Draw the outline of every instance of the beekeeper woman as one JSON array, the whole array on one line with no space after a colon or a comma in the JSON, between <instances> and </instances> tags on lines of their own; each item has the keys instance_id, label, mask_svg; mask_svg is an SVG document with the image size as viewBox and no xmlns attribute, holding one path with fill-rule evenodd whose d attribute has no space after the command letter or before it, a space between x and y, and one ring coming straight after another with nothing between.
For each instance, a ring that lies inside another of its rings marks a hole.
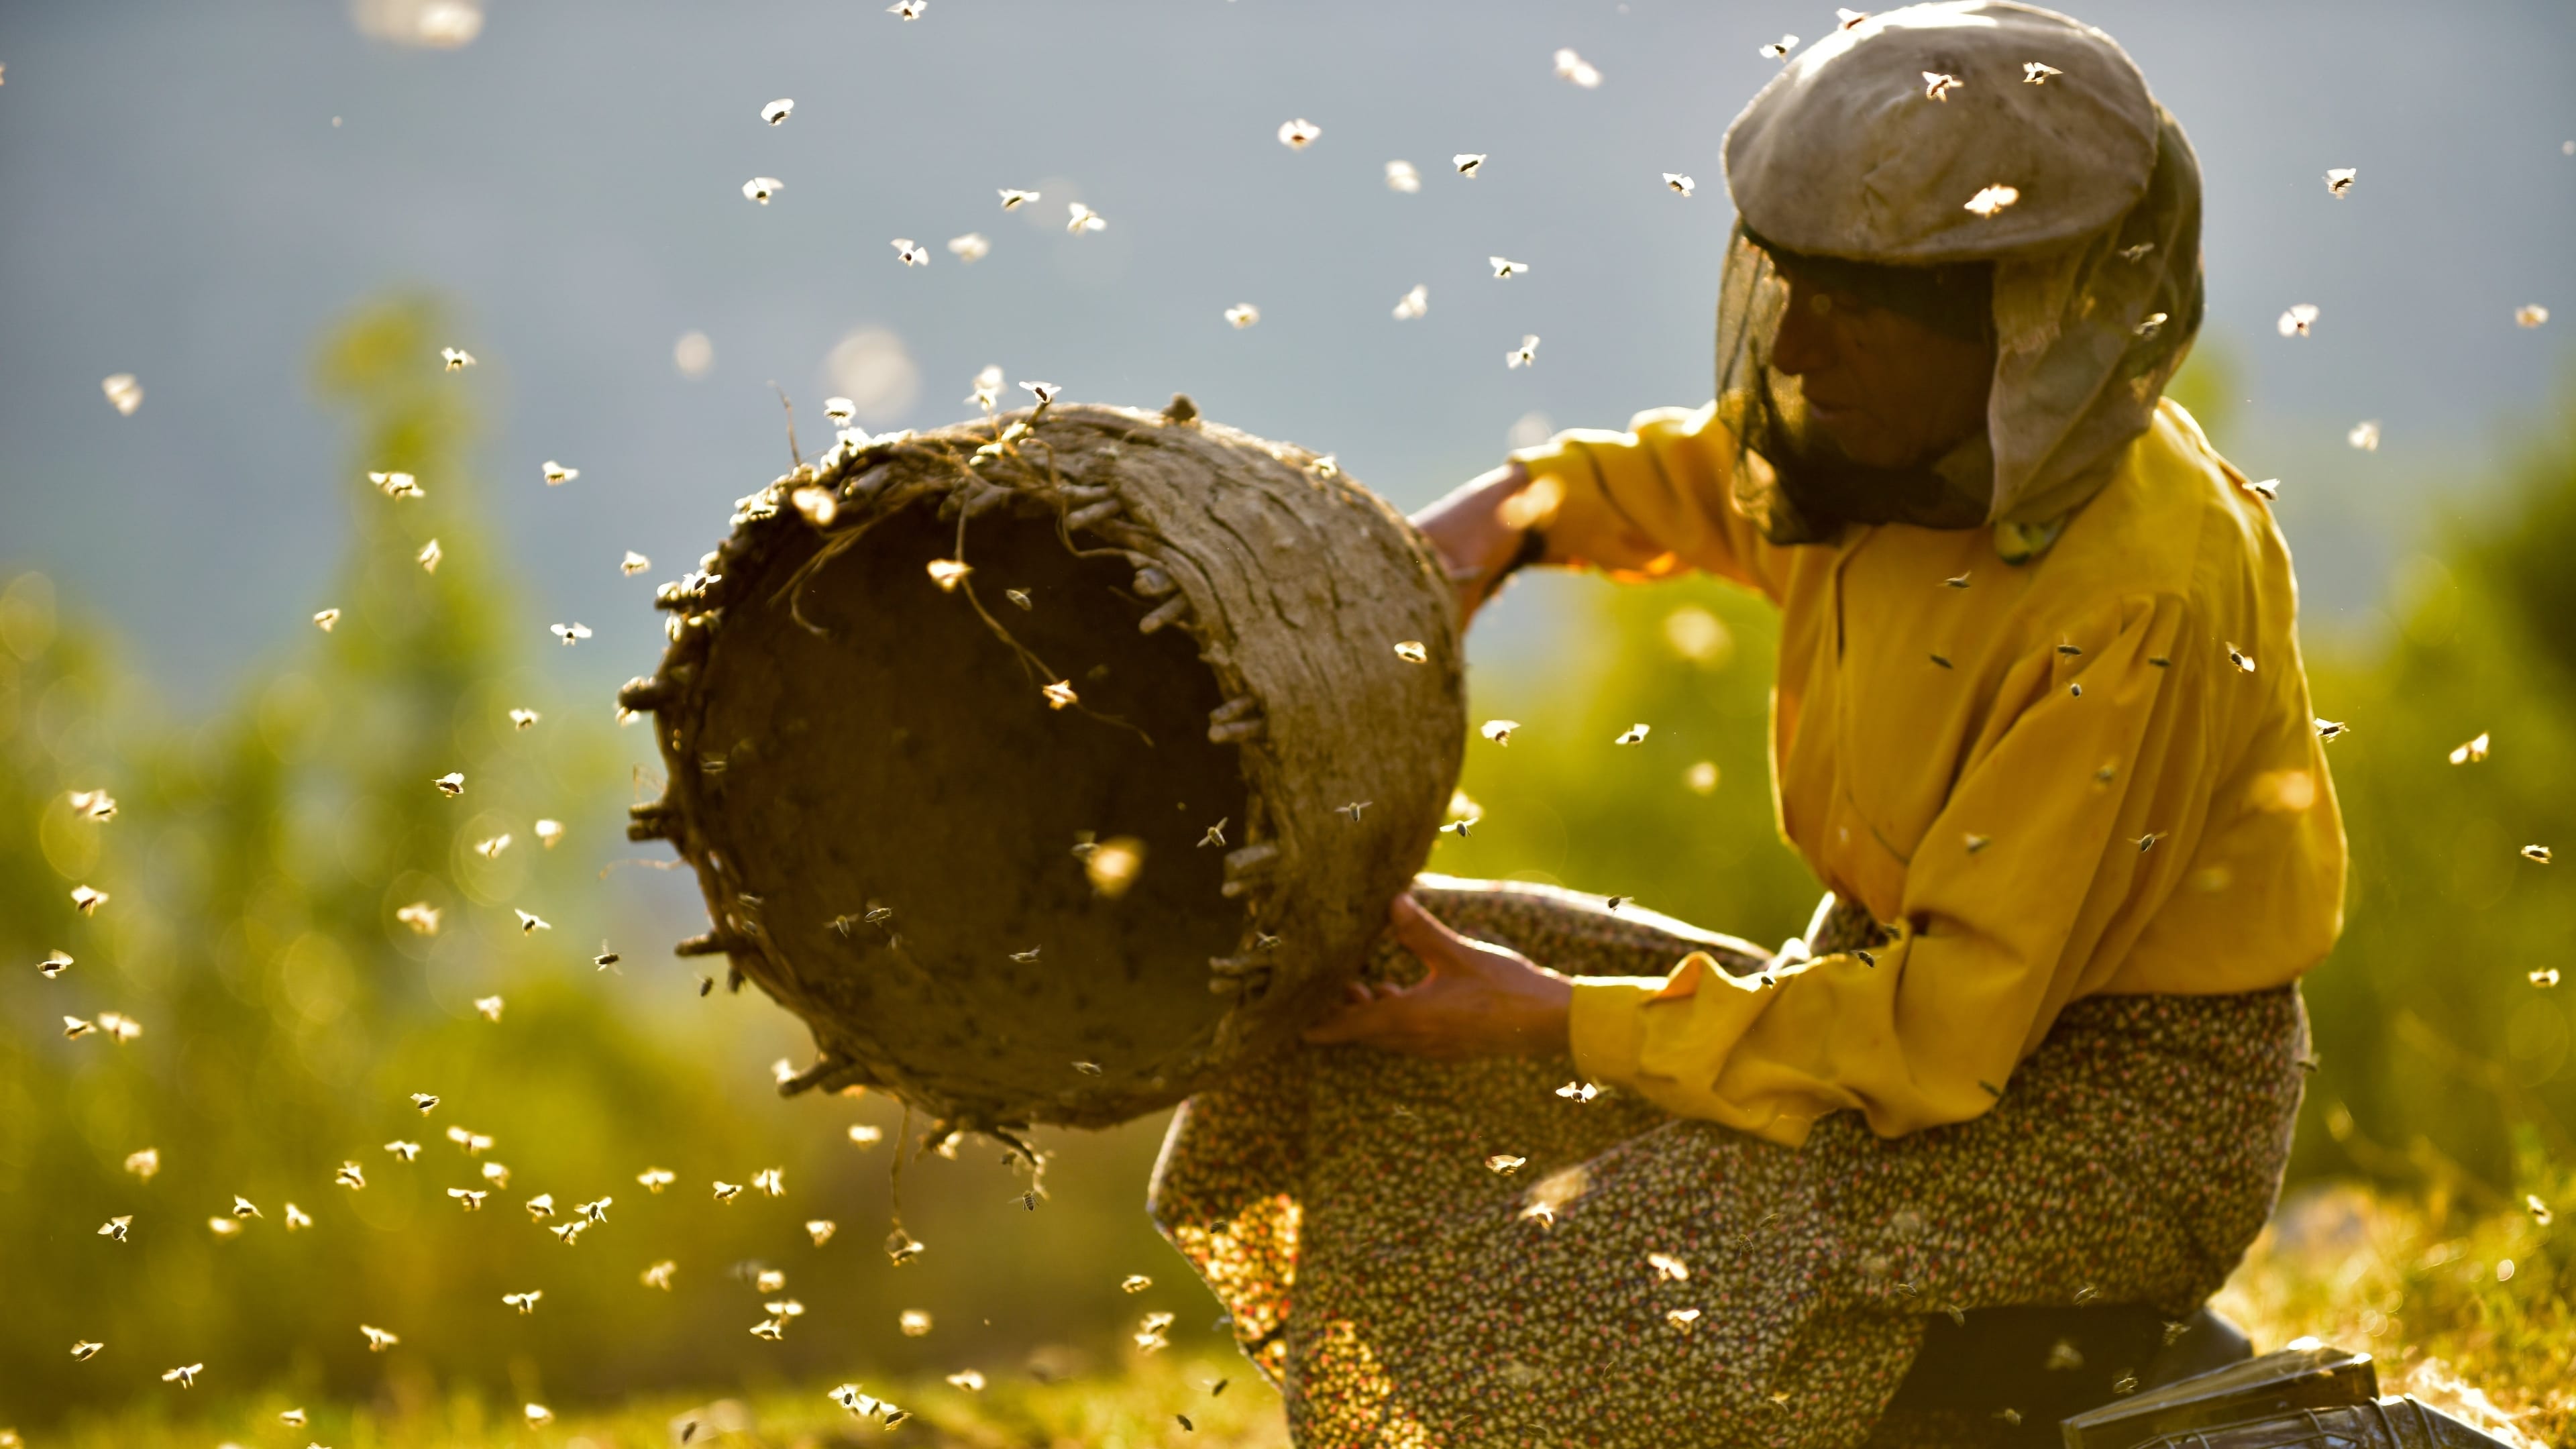
<instances>
[{"instance_id":1,"label":"beekeeper woman","mask_svg":"<svg viewBox=\"0 0 2576 1449\"><path fill-rule=\"evenodd\" d=\"M2202 318L2199 171L2183 133L2109 36L2047 11L1974 0L1890 11L1841 30L1794 59L1735 120L1724 150L1739 221L1722 266L1714 403L1640 414L1625 432L1571 431L1458 490L1419 518L1472 608L1515 566L1538 561L1643 581L1702 570L1762 593L1782 614L1771 737L1779 828L1831 892L1802 948L1777 954L1555 891L1431 882L1397 907L1388 981L1359 987L1302 1049L1184 1109L1157 1169L1155 1215L1227 1305L1244 1346L1283 1386L1301 1444L1855 1444L1871 1436L1934 1318L2001 1305L2134 1304L2185 1315L2224 1280L2274 1204L2300 1088L2304 1019L2293 985L2338 935L2344 844L2295 642L2292 566L2265 502L2162 391Z\"/></svg>"}]
</instances>

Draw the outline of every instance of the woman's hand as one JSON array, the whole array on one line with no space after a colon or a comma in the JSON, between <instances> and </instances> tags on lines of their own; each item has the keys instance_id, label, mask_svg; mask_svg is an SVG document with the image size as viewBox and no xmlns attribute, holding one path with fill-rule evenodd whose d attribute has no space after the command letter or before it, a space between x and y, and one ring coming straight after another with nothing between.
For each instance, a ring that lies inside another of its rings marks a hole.
<instances>
[{"instance_id":1,"label":"woman's hand","mask_svg":"<svg viewBox=\"0 0 2576 1449\"><path fill-rule=\"evenodd\" d=\"M1527 528L1510 505L1531 483L1526 467L1516 460L1467 482L1414 516L1412 522L1432 544L1457 595L1461 630L1497 587L1524 545Z\"/></svg>"},{"instance_id":2,"label":"woman's hand","mask_svg":"<svg viewBox=\"0 0 2576 1449\"><path fill-rule=\"evenodd\" d=\"M1456 1059L1500 1055L1545 1056L1568 1053L1571 982L1515 951L1463 937L1425 911L1409 894L1397 896L1389 915L1397 942L1424 962L1428 975L1410 987L1352 982L1338 1012L1304 1034L1308 1043L1363 1045L1431 1059Z\"/></svg>"}]
</instances>

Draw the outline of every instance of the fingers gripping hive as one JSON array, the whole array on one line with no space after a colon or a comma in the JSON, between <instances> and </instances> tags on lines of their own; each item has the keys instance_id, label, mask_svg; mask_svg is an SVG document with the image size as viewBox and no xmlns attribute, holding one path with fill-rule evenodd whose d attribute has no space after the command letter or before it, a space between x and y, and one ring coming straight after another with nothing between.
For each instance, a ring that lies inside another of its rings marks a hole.
<instances>
[{"instance_id":1,"label":"fingers gripping hive","mask_svg":"<svg viewBox=\"0 0 2576 1449\"><path fill-rule=\"evenodd\" d=\"M1314 455L1206 423L1178 398L1164 414L1049 404L918 435L856 435L738 504L733 535L690 577L660 590L673 640L657 673L628 684L620 703L653 713L670 783L662 799L634 808L631 836L668 839L697 872L714 925L680 953L719 955L811 1026L821 1056L786 1088L882 1086L961 1130L1114 1123L1167 1104L1285 1038L1338 992L1435 836L1458 769L1465 727L1453 608L1426 546L1396 512ZM1419 665L1392 647L1427 644Z\"/></svg>"}]
</instances>

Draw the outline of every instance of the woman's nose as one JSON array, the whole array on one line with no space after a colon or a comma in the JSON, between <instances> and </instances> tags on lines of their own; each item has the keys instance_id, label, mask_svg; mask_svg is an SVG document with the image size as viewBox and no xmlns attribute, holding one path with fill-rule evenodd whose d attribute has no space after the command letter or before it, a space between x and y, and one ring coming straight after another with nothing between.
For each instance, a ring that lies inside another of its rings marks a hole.
<instances>
[{"instance_id":1,"label":"woman's nose","mask_svg":"<svg viewBox=\"0 0 2576 1449\"><path fill-rule=\"evenodd\" d=\"M1827 293L1793 284L1773 340L1772 363L1779 371L1792 375L1803 375L1823 369L1832 361L1833 347L1830 313L1835 300Z\"/></svg>"}]
</instances>

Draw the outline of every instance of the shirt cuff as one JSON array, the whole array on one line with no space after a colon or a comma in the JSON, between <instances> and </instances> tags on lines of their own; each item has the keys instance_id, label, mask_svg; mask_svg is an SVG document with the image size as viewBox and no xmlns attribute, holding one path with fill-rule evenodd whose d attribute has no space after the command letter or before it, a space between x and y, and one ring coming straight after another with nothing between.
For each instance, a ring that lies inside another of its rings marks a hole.
<instances>
[{"instance_id":1,"label":"shirt cuff","mask_svg":"<svg viewBox=\"0 0 2576 1449\"><path fill-rule=\"evenodd\" d=\"M1572 1053L1578 1072L1588 1081L1625 1085L1636 1080L1645 1031L1643 1008L1667 985L1664 978L1576 977L1569 1007L1569 1031Z\"/></svg>"}]
</instances>

